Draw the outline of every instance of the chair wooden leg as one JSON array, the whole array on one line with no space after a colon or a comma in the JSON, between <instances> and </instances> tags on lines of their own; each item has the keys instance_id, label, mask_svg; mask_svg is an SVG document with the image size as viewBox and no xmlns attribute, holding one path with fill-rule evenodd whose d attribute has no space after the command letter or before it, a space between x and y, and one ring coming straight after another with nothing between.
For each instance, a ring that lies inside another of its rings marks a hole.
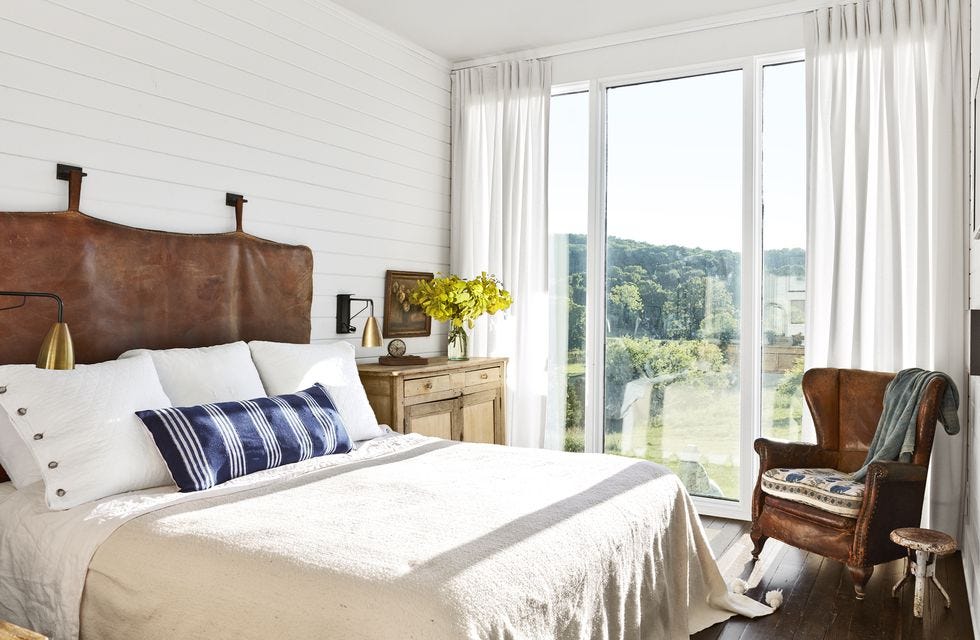
<instances>
[{"instance_id":1,"label":"chair wooden leg","mask_svg":"<svg viewBox=\"0 0 980 640\"><path fill-rule=\"evenodd\" d=\"M862 567L864 566L854 566L848 565L848 570L854 583L855 596L857 600L863 600L865 596L864 588L870 579L874 570L874 566Z\"/></svg>"},{"instance_id":2,"label":"chair wooden leg","mask_svg":"<svg viewBox=\"0 0 980 640\"><path fill-rule=\"evenodd\" d=\"M760 532L751 531L750 538L753 543L752 557L757 561L768 538Z\"/></svg>"}]
</instances>

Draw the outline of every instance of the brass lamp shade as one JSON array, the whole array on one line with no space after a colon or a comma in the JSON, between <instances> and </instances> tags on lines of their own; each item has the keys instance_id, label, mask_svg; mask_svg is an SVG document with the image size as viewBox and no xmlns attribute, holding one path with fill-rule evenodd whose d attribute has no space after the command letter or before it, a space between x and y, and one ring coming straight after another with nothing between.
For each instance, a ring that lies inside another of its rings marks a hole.
<instances>
[{"instance_id":1,"label":"brass lamp shade","mask_svg":"<svg viewBox=\"0 0 980 640\"><path fill-rule=\"evenodd\" d=\"M368 312L362 336L362 347L371 348L381 347L382 341L382 336L376 319L374 315L374 300L369 298L356 298L349 294L337 294L337 314L336 318L337 334L344 334L355 333L356 329L352 324L352 319L363 313ZM350 308L352 301L362 302L366 305L359 311L352 315Z\"/></svg>"},{"instance_id":2,"label":"brass lamp shade","mask_svg":"<svg viewBox=\"0 0 980 640\"><path fill-rule=\"evenodd\" d=\"M20 291L0 291L0 296L7 297L18 297L23 299L20 304L0 308L0 311L20 308L24 306L28 298L46 298L54 300L57 304L57 321L48 332L43 341L36 363L37 368L59 370L70 370L75 368L75 360L73 344L68 327L64 322L64 304L60 296L54 293L46 292Z\"/></svg>"},{"instance_id":3,"label":"brass lamp shade","mask_svg":"<svg viewBox=\"0 0 980 640\"><path fill-rule=\"evenodd\" d=\"M376 318L372 315L367 318L364 328L362 339L362 347L376 348L381 346L382 342L382 336Z\"/></svg>"},{"instance_id":4,"label":"brass lamp shade","mask_svg":"<svg viewBox=\"0 0 980 640\"><path fill-rule=\"evenodd\" d=\"M70 370L75 368L75 358L72 340L67 323L62 322L53 323L51 328L43 340L37 361L37 368L60 370Z\"/></svg>"}]
</instances>

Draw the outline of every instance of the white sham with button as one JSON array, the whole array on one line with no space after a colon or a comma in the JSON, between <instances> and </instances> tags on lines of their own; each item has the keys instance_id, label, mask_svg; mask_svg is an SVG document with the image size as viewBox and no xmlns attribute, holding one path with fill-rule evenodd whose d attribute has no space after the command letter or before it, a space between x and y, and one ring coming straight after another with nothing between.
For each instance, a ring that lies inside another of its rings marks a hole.
<instances>
[{"instance_id":1,"label":"white sham with button","mask_svg":"<svg viewBox=\"0 0 980 640\"><path fill-rule=\"evenodd\" d=\"M170 406L170 401L163 390L152 361L147 355L91 365L79 365L75 370L59 371L37 369L31 365L0 365L0 380L8 389L0 398L0 408L34 459L41 462L37 471L44 482L46 501L50 509L66 509L99 498L129 491L172 484L172 480L149 434L135 415L136 411ZM2 460L9 474L8 460Z\"/></svg>"}]
</instances>

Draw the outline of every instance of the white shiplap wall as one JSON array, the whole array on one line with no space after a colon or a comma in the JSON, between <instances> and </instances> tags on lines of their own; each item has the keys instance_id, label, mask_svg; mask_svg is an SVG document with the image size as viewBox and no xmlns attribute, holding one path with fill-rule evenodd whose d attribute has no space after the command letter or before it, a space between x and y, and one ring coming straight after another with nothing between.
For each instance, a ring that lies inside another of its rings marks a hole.
<instances>
[{"instance_id":1,"label":"white shiplap wall","mask_svg":"<svg viewBox=\"0 0 980 640\"><path fill-rule=\"evenodd\" d=\"M449 235L449 63L323 0L10 0L0 10L0 210L60 210L66 207L66 183L54 180L55 162L82 165L89 174L83 184L81 209L89 214L128 225L185 232L221 232L234 229L234 211L223 204L226 190L246 194L245 231L270 239L311 246L315 259L312 339L316 342L335 340L335 294L347 292L374 299L380 321L386 268L447 272ZM445 328L436 325L432 337L410 339L409 352L428 354L445 351ZM380 350L360 350L359 337L350 337L364 357Z\"/></svg>"}]
</instances>

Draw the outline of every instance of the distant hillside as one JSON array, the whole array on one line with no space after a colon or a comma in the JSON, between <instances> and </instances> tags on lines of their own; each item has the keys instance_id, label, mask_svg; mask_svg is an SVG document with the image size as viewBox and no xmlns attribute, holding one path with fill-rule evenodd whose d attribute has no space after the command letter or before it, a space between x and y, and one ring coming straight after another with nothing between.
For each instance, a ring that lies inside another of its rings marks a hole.
<instances>
[{"instance_id":1,"label":"distant hillside","mask_svg":"<svg viewBox=\"0 0 980 640\"><path fill-rule=\"evenodd\" d=\"M723 344L737 337L740 293L740 253L727 250L709 250L668 245L656 245L638 241L612 237L607 243L607 322L609 335L672 339L710 339ZM586 238L584 234L569 234L568 241L569 282L569 349L584 349ZM763 256L764 272L775 275L804 275L805 255L802 248L767 250Z\"/></svg>"}]
</instances>

